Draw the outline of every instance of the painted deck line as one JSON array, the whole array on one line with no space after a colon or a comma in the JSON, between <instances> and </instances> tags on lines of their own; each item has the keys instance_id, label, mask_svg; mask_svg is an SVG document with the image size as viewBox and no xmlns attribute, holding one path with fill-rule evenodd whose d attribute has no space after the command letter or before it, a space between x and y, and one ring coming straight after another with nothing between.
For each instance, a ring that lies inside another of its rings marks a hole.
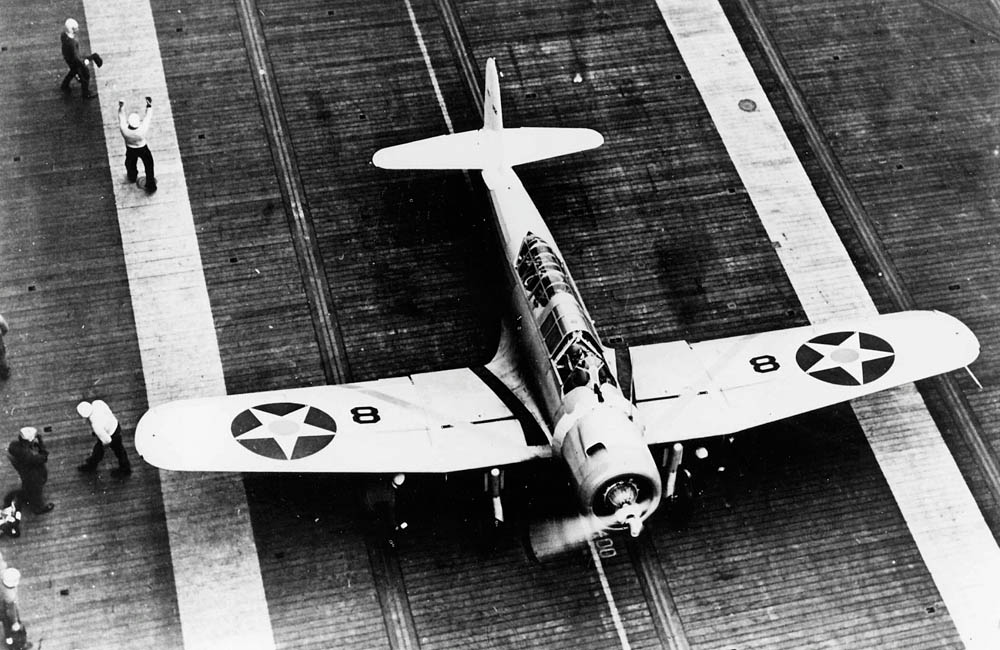
<instances>
[{"instance_id":1,"label":"painted deck line","mask_svg":"<svg viewBox=\"0 0 1000 650\"><path fill-rule=\"evenodd\" d=\"M719 133L811 322L876 313L875 306L822 206L722 10L716 0L657 0L658 6ZM852 402L853 407L922 556L967 648L1000 648L1000 551L915 387L911 385ZM751 99L756 107L749 111L739 107Z\"/></svg>"},{"instance_id":2,"label":"painted deck line","mask_svg":"<svg viewBox=\"0 0 1000 650\"><path fill-rule=\"evenodd\" d=\"M177 398L226 394L223 372L154 24L148 0L85 0L86 25L92 49L102 54L105 64L96 74L106 141L149 405ZM188 650L227 647L273 649L274 643L241 476L161 472L161 483L184 645ZM151 196L127 181L123 170L124 146L118 127L118 98L126 100L126 110L141 113L145 95L153 98L153 116L148 140L154 156L159 191Z\"/></svg>"}]
</instances>

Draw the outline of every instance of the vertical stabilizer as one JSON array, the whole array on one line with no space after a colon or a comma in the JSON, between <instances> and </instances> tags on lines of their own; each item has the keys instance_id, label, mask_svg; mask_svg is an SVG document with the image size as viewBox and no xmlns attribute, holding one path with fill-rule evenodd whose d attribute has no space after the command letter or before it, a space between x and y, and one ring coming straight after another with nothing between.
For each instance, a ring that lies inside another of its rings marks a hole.
<instances>
[{"instance_id":1,"label":"vertical stabilizer","mask_svg":"<svg viewBox=\"0 0 1000 650\"><path fill-rule=\"evenodd\" d=\"M485 90L483 106L484 116L483 114L484 129L489 130L503 130L503 125L498 72L496 66L495 59L491 57L487 59L486 67Z\"/></svg>"}]
</instances>

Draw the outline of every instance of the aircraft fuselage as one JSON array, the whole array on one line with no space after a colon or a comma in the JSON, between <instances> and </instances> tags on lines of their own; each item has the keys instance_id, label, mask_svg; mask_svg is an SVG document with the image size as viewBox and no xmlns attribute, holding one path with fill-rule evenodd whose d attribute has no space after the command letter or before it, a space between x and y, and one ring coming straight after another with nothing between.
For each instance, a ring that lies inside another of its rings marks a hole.
<instances>
[{"instance_id":1,"label":"aircraft fuselage","mask_svg":"<svg viewBox=\"0 0 1000 650\"><path fill-rule=\"evenodd\" d=\"M641 522L656 508L661 492L659 473L643 437L642 428L634 418L633 405L624 396L605 357L603 346L553 237L512 168L483 170L511 283L512 302L517 318L517 335L525 362L541 409L549 424L553 449L568 465L584 511L628 527L637 535Z\"/></svg>"}]
</instances>

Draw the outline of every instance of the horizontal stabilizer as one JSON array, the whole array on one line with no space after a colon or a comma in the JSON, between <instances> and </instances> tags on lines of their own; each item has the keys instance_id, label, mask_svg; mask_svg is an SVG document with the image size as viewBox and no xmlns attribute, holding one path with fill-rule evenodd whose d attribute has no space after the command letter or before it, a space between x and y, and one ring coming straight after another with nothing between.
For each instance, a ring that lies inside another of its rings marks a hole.
<instances>
[{"instance_id":1,"label":"horizontal stabilizer","mask_svg":"<svg viewBox=\"0 0 1000 650\"><path fill-rule=\"evenodd\" d=\"M378 150L373 158L374 165L386 169L420 169L433 170L456 169L491 169L506 168L595 148L603 144L603 136L594 130L582 128L536 127L493 130L486 129L438 136Z\"/></svg>"}]
</instances>

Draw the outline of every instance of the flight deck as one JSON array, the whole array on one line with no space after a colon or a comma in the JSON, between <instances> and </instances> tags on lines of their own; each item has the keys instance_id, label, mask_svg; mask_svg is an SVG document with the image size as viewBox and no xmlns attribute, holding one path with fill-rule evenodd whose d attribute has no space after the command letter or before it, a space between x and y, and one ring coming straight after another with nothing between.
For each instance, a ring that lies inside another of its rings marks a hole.
<instances>
[{"instance_id":1,"label":"flight deck","mask_svg":"<svg viewBox=\"0 0 1000 650\"><path fill-rule=\"evenodd\" d=\"M25 516L22 538L0 538L2 557L21 571L20 614L37 648L110 648L980 648L1000 627L996 604L963 602L961 576L992 577L1000 527L997 397L1000 286L996 281L998 154L995 62L1000 50L1000 15L992 2L838 2L809 5L782 0L575 2L237 0L224 3L86 0L0 7L0 87L7 102L0 120L0 255L11 377L0 389L5 436L36 425L49 445L51 514ZM486 364L495 352L507 299L485 190L472 172L384 172L370 163L376 149L424 137L479 128L483 64L496 57L507 125L595 128L606 140L598 149L517 169L558 244L606 347L709 339L801 325L856 310L938 309L967 322L983 347L971 370L924 382L890 400L838 406L743 432L726 451L728 479L709 479L688 517L662 507L636 542L617 535L539 565L525 546L526 523L571 504L559 464L539 460L505 470L506 526L494 531L481 472L409 477L395 496L407 529L393 532L363 507L373 477L281 474L211 475L161 472L137 459L130 432L148 406L169 399L341 383ZM94 441L73 407L82 398L105 399L122 421L136 472L127 480L75 471ZM118 96L136 106L153 96L152 148L160 187L152 196L125 182L116 116ZM94 99L60 93L59 30L67 16L80 21L83 44L103 56ZM958 559L949 544L972 541L976 550Z\"/></svg>"}]
</instances>

